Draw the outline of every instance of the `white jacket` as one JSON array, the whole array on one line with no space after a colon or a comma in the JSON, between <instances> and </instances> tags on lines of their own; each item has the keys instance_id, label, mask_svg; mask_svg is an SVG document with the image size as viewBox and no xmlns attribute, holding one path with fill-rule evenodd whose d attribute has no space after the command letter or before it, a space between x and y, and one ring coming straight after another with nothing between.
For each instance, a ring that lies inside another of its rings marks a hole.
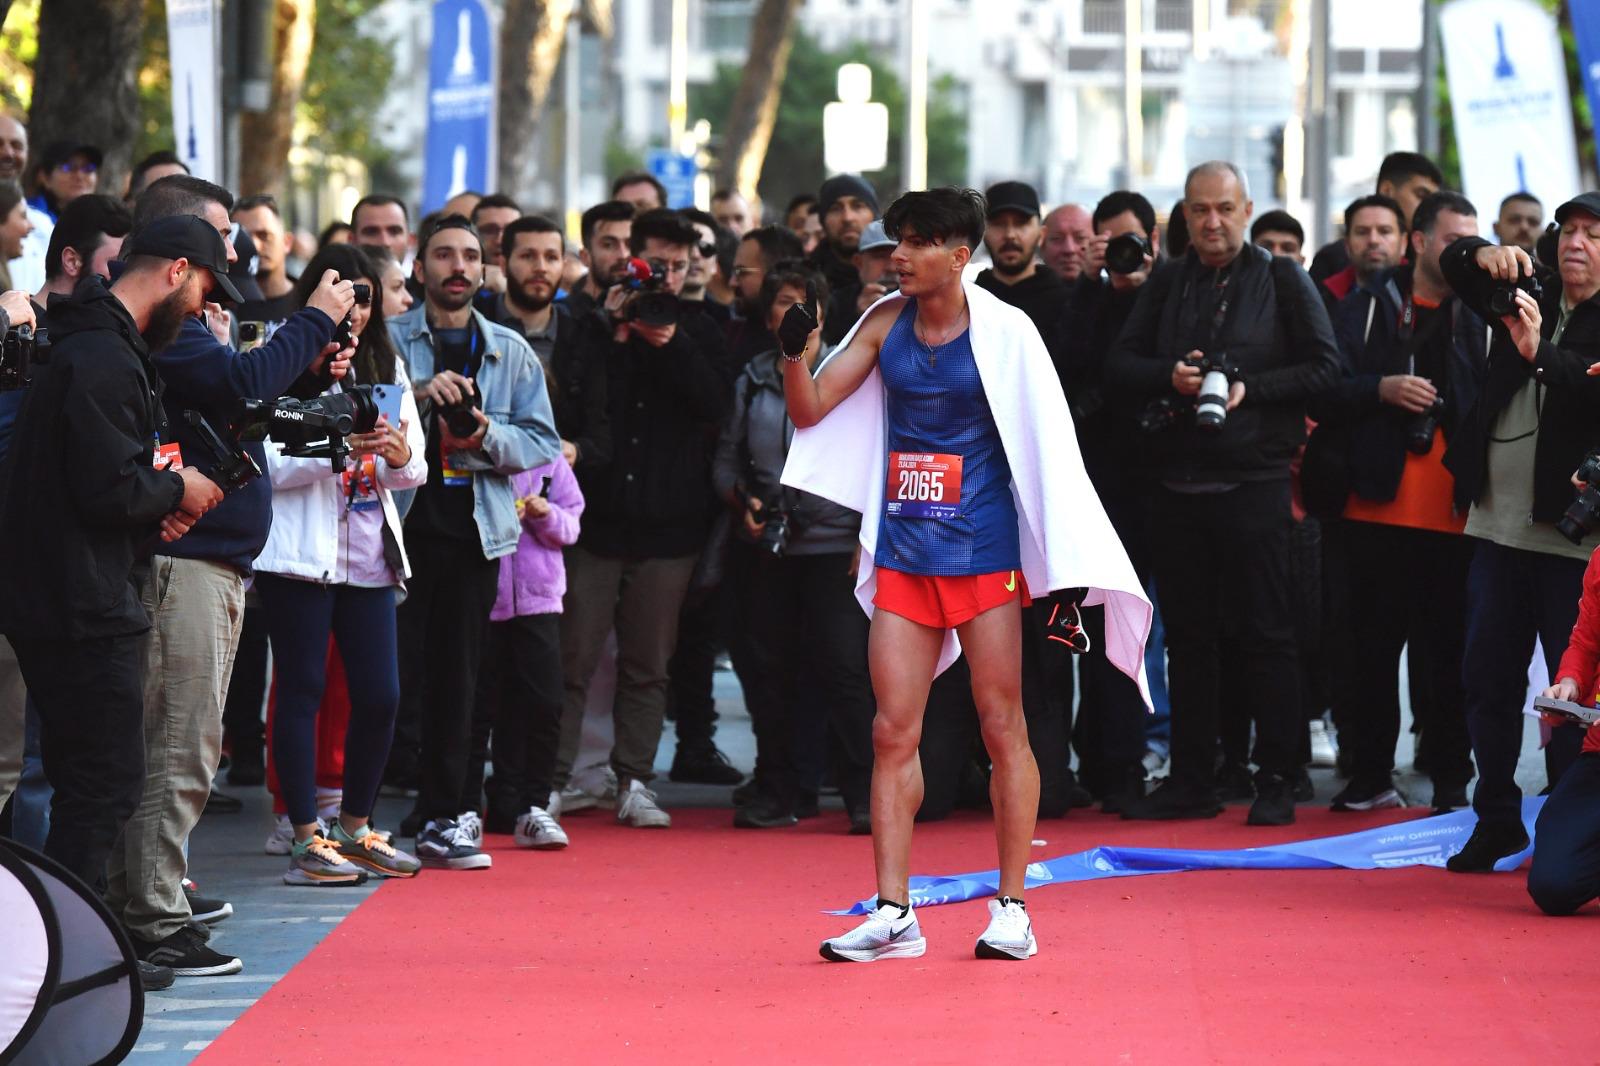
<instances>
[{"instance_id":1,"label":"white jacket","mask_svg":"<svg viewBox=\"0 0 1600 1066\"><path fill-rule=\"evenodd\" d=\"M316 581L331 581L337 569L339 523L346 504L341 477L328 460L284 457L281 446L269 440L266 447L267 471L273 486L273 518L267 542L253 566L257 571ZM406 434L411 453L408 463L395 469L380 457L375 463L378 493L387 526L400 549L403 581L410 576L399 514L392 497L392 491L420 487L427 479L426 440L415 399L402 361L396 360L396 383L402 386L401 417L407 424Z\"/></svg>"},{"instance_id":2,"label":"white jacket","mask_svg":"<svg viewBox=\"0 0 1600 1066\"><path fill-rule=\"evenodd\" d=\"M1087 587L1086 605L1105 604L1107 659L1138 683L1149 704L1142 657L1153 614L1150 603L1084 469L1074 426L1060 383L1042 339L1026 314L970 282L964 285L969 307L971 347L1012 473L1011 487L1019 524L1022 569L1029 589L1039 597L1052 590ZM877 546L887 479L886 399L879 370L875 367L861 386L814 427L796 432L781 481L861 513L861 562L856 597L870 616L876 584L873 556ZM955 631L947 632L938 667L944 671L960 653ZM897 312L907 297L892 293L873 306L890 303ZM869 309L834 352L843 351L851 343Z\"/></svg>"}]
</instances>

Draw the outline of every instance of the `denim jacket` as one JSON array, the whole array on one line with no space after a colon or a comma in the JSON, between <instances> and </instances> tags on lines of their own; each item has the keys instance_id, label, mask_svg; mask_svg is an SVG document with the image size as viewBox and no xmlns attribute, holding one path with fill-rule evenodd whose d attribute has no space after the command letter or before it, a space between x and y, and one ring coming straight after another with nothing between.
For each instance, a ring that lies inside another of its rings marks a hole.
<instances>
[{"instance_id":1,"label":"denim jacket","mask_svg":"<svg viewBox=\"0 0 1600 1066\"><path fill-rule=\"evenodd\" d=\"M494 323L474 309L473 318L487 348L476 378L484 413L491 420L480 451L456 452L452 463L459 469L474 470L474 515L486 559L497 559L515 552L521 532L510 475L559 459L561 452L541 362L524 339L511 330ZM390 334L410 376L419 387L435 375L434 347L423 303L387 322ZM423 419L431 417L430 405L419 397ZM398 500L402 511L408 510L410 499Z\"/></svg>"}]
</instances>

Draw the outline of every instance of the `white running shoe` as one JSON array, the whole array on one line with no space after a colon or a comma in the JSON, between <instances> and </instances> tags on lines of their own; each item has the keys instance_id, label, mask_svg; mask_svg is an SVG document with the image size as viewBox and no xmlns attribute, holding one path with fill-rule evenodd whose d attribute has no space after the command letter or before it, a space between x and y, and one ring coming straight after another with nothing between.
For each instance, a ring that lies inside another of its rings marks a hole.
<instances>
[{"instance_id":1,"label":"white running shoe","mask_svg":"<svg viewBox=\"0 0 1600 1066\"><path fill-rule=\"evenodd\" d=\"M456 821L462 833L474 847L482 848L484 832L483 823L477 812L473 811L465 811L458 815Z\"/></svg>"},{"instance_id":2,"label":"white running shoe","mask_svg":"<svg viewBox=\"0 0 1600 1066\"><path fill-rule=\"evenodd\" d=\"M976 943L975 956L981 959L1026 960L1036 954L1038 949L1026 908L1013 900L1002 905L999 899L991 899L988 904L991 921Z\"/></svg>"},{"instance_id":3,"label":"white running shoe","mask_svg":"<svg viewBox=\"0 0 1600 1066\"><path fill-rule=\"evenodd\" d=\"M627 792L623 793L617 808L617 822L637 828L667 828L671 826L671 816L657 805L655 792L647 789L639 780L630 780Z\"/></svg>"},{"instance_id":4,"label":"white running shoe","mask_svg":"<svg viewBox=\"0 0 1600 1066\"><path fill-rule=\"evenodd\" d=\"M544 850L553 850L567 847L569 843L566 833L547 810L532 806L516 820L513 842L518 846Z\"/></svg>"},{"instance_id":5,"label":"white running shoe","mask_svg":"<svg viewBox=\"0 0 1600 1066\"><path fill-rule=\"evenodd\" d=\"M294 841L293 827L287 815L279 815L274 829L265 842L264 850L267 855L285 856L291 854ZM317 832L319 836L328 837L328 825L323 819L319 818L317 822Z\"/></svg>"},{"instance_id":6,"label":"white running shoe","mask_svg":"<svg viewBox=\"0 0 1600 1066\"><path fill-rule=\"evenodd\" d=\"M566 813L573 813L597 807L600 802L599 798L574 784L570 784L554 794L555 798L548 809L556 818Z\"/></svg>"},{"instance_id":7,"label":"white running shoe","mask_svg":"<svg viewBox=\"0 0 1600 1066\"><path fill-rule=\"evenodd\" d=\"M913 907L902 917L897 907L885 904L869 915L863 923L843 935L824 940L820 947L820 955L830 962L869 962L887 958L913 958L922 956L926 950L926 941L922 934Z\"/></svg>"},{"instance_id":8,"label":"white running shoe","mask_svg":"<svg viewBox=\"0 0 1600 1066\"><path fill-rule=\"evenodd\" d=\"M1325 721L1321 719L1313 719L1309 724L1311 765L1317 767L1335 767L1337 763L1337 749L1332 732Z\"/></svg>"}]
</instances>

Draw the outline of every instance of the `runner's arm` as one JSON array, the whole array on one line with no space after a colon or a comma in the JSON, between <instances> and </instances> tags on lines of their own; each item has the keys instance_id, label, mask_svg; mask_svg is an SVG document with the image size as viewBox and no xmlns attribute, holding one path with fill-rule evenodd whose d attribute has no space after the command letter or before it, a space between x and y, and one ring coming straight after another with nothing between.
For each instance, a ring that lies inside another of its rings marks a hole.
<instances>
[{"instance_id":1,"label":"runner's arm","mask_svg":"<svg viewBox=\"0 0 1600 1066\"><path fill-rule=\"evenodd\" d=\"M875 308L858 330L848 346L832 355L823 369L814 378L804 361L783 361L785 397L790 418L797 428L808 428L815 425L862 384L876 365L881 345L900 308L898 300ZM814 333L807 344L819 343L818 334Z\"/></svg>"}]
</instances>

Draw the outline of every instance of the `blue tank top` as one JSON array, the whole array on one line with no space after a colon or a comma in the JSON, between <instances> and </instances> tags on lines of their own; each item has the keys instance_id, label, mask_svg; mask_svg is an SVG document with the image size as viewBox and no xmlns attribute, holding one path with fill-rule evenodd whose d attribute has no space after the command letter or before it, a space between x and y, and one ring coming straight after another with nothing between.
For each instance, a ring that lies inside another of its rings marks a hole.
<instances>
[{"instance_id":1,"label":"blue tank top","mask_svg":"<svg viewBox=\"0 0 1600 1066\"><path fill-rule=\"evenodd\" d=\"M886 395L889 452L951 454L963 457L959 516L947 519L890 515L887 500L881 522L875 564L906 573L930 576L968 576L1020 569L1019 528L1010 489L1011 471L972 352L969 330L937 348L926 347L915 332L916 301L912 298L891 327L880 349L879 367Z\"/></svg>"}]
</instances>

